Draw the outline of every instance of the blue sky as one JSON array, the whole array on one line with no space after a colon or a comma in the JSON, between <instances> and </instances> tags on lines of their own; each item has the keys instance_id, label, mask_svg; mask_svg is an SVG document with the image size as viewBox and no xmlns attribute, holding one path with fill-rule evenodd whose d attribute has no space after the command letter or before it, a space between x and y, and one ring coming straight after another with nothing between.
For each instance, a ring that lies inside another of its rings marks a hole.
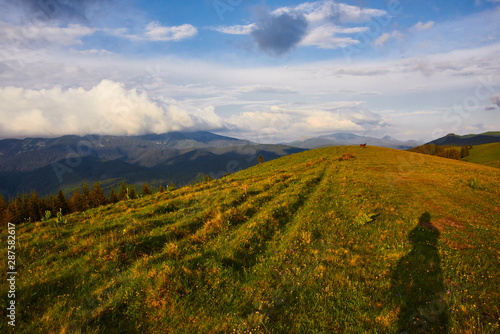
<instances>
[{"instance_id":1,"label":"blue sky","mask_svg":"<svg viewBox=\"0 0 500 334\"><path fill-rule=\"evenodd\" d=\"M203 0L196 1L32 0L0 1L0 78L0 138L51 137L69 134L106 134L129 135L185 130L206 130L263 143L279 142L339 132L429 141L451 132L461 134L500 130L500 0L444 1L388 0L329 1L303 1Z\"/></svg>"}]
</instances>

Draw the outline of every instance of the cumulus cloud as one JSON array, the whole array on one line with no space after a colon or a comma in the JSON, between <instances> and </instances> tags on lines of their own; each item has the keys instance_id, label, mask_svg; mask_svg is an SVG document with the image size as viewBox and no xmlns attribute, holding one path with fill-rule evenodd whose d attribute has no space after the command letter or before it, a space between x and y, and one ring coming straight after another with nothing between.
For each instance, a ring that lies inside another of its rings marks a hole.
<instances>
[{"instance_id":1,"label":"cumulus cloud","mask_svg":"<svg viewBox=\"0 0 500 334\"><path fill-rule=\"evenodd\" d=\"M262 50L274 55L281 55L289 51L293 48L304 38L307 33L308 25L307 21L303 14L299 12L285 12L278 14L269 13L265 12L261 12L259 21L254 29L252 30L251 34L255 41Z\"/></svg>"},{"instance_id":2,"label":"cumulus cloud","mask_svg":"<svg viewBox=\"0 0 500 334\"><path fill-rule=\"evenodd\" d=\"M58 87L47 90L34 90L12 87L0 88L0 132L4 138L10 137L19 138L30 136L57 136L69 134L100 134L133 135L195 129L217 129L222 127L222 121L215 113L213 107L188 111L176 104L168 104L152 101L146 93L139 93L135 89L129 90L125 89L122 83L104 80L91 89L75 88L64 90Z\"/></svg>"},{"instance_id":3,"label":"cumulus cloud","mask_svg":"<svg viewBox=\"0 0 500 334\"><path fill-rule=\"evenodd\" d=\"M340 36L338 35L358 34L368 31L367 27L357 27L351 25L365 23L377 17L387 16L388 12L382 10L348 5L331 0L306 2L293 7L281 7L271 12L260 11L258 22L246 25L211 27L209 29L227 34L240 35L251 34L260 49L274 55L282 55L297 46L313 46L324 49L330 49L343 48L360 42L351 36Z\"/></svg>"},{"instance_id":4,"label":"cumulus cloud","mask_svg":"<svg viewBox=\"0 0 500 334\"><path fill-rule=\"evenodd\" d=\"M314 46L324 49L332 49L341 48L360 43L356 38L338 35L357 34L367 31L367 27L344 27L343 24L357 24L367 22L374 18L387 15L386 11L382 10L358 7L340 3L331 0L307 2L294 7L282 7L264 16L251 33L261 49L277 54L285 53L295 46Z\"/></svg>"},{"instance_id":5,"label":"cumulus cloud","mask_svg":"<svg viewBox=\"0 0 500 334\"><path fill-rule=\"evenodd\" d=\"M385 47L385 46L389 40L390 36L388 33L385 33L381 35L375 40L374 45L380 47Z\"/></svg>"},{"instance_id":6,"label":"cumulus cloud","mask_svg":"<svg viewBox=\"0 0 500 334\"><path fill-rule=\"evenodd\" d=\"M429 21L425 23L421 22L418 22L414 27L413 25L413 29L421 31L423 30L427 30L433 27L434 23L433 21Z\"/></svg>"},{"instance_id":7,"label":"cumulus cloud","mask_svg":"<svg viewBox=\"0 0 500 334\"><path fill-rule=\"evenodd\" d=\"M388 126L388 123L379 115L369 110L362 104L358 102L337 102L330 104L313 104L301 107L293 106L273 106L264 110L257 110L244 112L238 115L233 115L228 121L237 132L244 133L246 137L256 142L267 141L276 141L276 139L284 139L293 140L300 134L308 136L341 131L357 132L364 131L373 131Z\"/></svg>"},{"instance_id":8,"label":"cumulus cloud","mask_svg":"<svg viewBox=\"0 0 500 334\"><path fill-rule=\"evenodd\" d=\"M179 41L185 39L190 38L194 36L198 33L197 29L193 26L189 24L184 24L180 26L175 26L167 27L163 26L158 22L150 22L146 27L145 37L153 41Z\"/></svg>"}]
</instances>

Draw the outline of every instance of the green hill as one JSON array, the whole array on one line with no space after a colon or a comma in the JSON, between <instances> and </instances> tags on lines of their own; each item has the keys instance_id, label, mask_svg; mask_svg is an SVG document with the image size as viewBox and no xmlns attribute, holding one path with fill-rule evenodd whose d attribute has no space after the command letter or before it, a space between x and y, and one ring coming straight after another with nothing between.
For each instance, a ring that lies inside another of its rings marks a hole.
<instances>
[{"instance_id":1,"label":"green hill","mask_svg":"<svg viewBox=\"0 0 500 334\"><path fill-rule=\"evenodd\" d=\"M470 155L464 158L464 160L470 162L492 167L500 168L500 143L492 143L490 144L486 144L482 145L474 146L474 148L469 150Z\"/></svg>"},{"instance_id":2,"label":"green hill","mask_svg":"<svg viewBox=\"0 0 500 334\"><path fill-rule=\"evenodd\" d=\"M16 333L396 333L497 333L500 329L500 172L495 168L397 150L372 147L364 149L352 146L317 149L277 159L220 179L68 216L58 224L55 219L16 226ZM1 284L2 318L7 318L7 284ZM7 274L7 261L1 261L0 271ZM2 242L7 246L7 234L4 228ZM2 332L6 332L6 321L1 321Z\"/></svg>"},{"instance_id":3,"label":"green hill","mask_svg":"<svg viewBox=\"0 0 500 334\"><path fill-rule=\"evenodd\" d=\"M426 144L432 144L444 146L450 146L481 145L483 144L500 142L500 132L496 131L497 132L492 131L479 134L470 134L461 136L453 133L448 134L445 136L432 141Z\"/></svg>"}]
</instances>

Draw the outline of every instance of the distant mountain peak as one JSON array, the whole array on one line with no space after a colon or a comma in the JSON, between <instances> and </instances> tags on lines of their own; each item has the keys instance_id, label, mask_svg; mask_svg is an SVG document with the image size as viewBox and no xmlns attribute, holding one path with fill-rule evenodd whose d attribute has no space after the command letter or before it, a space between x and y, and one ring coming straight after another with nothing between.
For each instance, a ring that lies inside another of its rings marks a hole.
<instances>
[{"instance_id":1,"label":"distant mountain peak","mask_svg":"<svg viewBox=\"0 0 500 334\"><path fill-rule=\"evenodd\" d=\"M336 134L325 135L318 137L320 138L324 138L340 140L351 140L359 138L363 138L359 136L352 133L334 133Z\"/></svg>"}]
</instances>

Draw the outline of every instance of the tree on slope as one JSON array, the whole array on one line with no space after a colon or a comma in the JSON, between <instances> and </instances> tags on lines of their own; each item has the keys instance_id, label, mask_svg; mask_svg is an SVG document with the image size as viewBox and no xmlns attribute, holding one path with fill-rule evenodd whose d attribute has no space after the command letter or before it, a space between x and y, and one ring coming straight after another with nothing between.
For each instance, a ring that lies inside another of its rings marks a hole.
<instances>
[{"instance_id":1,"label":"tree on slope","mask_svg":"<svg viewBox=\"0 0 500 334\"><path fill-rule=\"evenodd\" d=\"M124 180L122 180L119 193L118 192L118 196L117 196L119 201L126 200L127 198L127 189Z\"/></svg>"},{"instance_id":2,"label":"tree on slope","mask_svg":"<svg viewBox=\"0 0 500 334\"><path fill-rule=\"evenodd\" d=\"M56 210L59 209L63 210L62 211L62 214L67 214L70 212L70 208L67 200L64 194L60 188L58 191L58 192L56 200Z\"/></svg>"},{"instance_id":3,"label":"tree on slope","mask_svg":"<svg viewBox=\"0 0 500 334\"><path fill-rule=\"evenodd\" d=\"M142 190L142 195L151 195L152 193L152 192L149 187L147 183L145 183Z\"/></svg>"},{"instance_id":4,"label":"tree on slope","mask_svg":"<svg viewBox=\"0 0 500 334\"><path fill-rule=\"evenodd\" d=\"M91 198L89 189L87 184L85 180L83 186L83 201L82 199L83 205L83 211L91 207Z\"/></svg>"},{"instance_id":5,"label":"tree on slope","mask_svg":"<svg viewBox=\"0 0 500 334\"><path fill-rule=\"evenodd\" d=\"M109 201L109 203L117 203L119 201L115 191L113 187L110 192Z\"/></svg>"},{"instance_id":6,"label":"tree on slope","mask_svg":"<svg viewBox=\"0 0 500 334\"><path fill-rule=\"evenodd\" d=\"M107 204L107 199L105 195L98 182L95 182L93 186L93 187L91 195L91 204L94 208Z\"/></svg>"},{"instance_id":7,"label":"tree on slope","mask_svg":"<svg viewBox=\"0 0 500 334\"><path fill-rule=\"evenodd\" d=\"M84 201L79 189L76 189L72 196L70 200L70 206L73 212L79 212L84 211L84 206L85 208Z\"/></svg>"}]
</instances>

